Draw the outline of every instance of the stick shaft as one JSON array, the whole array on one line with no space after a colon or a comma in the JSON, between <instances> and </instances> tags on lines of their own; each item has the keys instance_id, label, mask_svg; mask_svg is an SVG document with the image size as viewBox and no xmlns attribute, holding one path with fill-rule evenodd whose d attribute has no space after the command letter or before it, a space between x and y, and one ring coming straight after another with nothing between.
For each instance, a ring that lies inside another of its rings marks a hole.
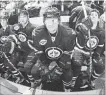
<instances>
[{"instance_id":1,"label":"stick shaft","mask_svg":"<svg viewBox=\"0 0 106 95\"><path fill-rule=\"evenodd\" d=\"M6 58L8 62L14 69L14 70L18 71L21 76L24 77L20 71L14 66L5 53L3 52L4 57Z\"/></svg>"}]
</instances>

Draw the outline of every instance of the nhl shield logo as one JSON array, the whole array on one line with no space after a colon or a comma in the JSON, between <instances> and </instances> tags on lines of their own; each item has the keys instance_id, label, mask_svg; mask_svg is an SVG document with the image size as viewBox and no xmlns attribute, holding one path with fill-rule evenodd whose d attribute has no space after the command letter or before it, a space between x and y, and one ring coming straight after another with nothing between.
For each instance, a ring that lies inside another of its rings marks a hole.
<instances>
[{"instance_id":1,"label":"nhl shield logo","mask_svg":"<svg viewBox=\"0 0 106 95\"><path fill-rule=\"evenodd\" d=\"M48 42L47 41L46 39L42 39L39 43L40 45L44 45Z\"/></svg>"},{"instance_id":2,"label":"nhl shield logo","mask_svg":"<svg viewBox=\"0 0 106 95\"><path fill-rule=\"evenodd\" d=\"M55 37L51 37L53 43L55 41Z\"/></svg>"}]
</instances>

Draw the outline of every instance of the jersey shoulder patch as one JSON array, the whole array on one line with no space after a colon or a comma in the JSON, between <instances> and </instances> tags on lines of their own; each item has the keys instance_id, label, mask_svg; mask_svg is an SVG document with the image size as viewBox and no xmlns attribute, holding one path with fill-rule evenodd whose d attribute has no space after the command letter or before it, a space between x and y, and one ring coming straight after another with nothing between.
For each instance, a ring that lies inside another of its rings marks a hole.
<instances>
[{"instance_id":1,"label":"jersey shoulder patch","mask_svg":"<svg viewBox=\"0 0 106 95\"><path fill-rule=\"evenodd\" d=\"M44 28L44 26L40 26L36 28L35 28L32 33L32 36L36 36L42 32Z\"/></svg>"},{"instance_id":2,"label":"jersey shoulder patch","mask_svg":"<svg viewBox=\"0 0 106 95\"><path fill-rule=\"evenodd\" d=\"M13 26L13 29L14 31L18 31L20 29L20 25L16 24Z\"/></svg>"}]
</instances>

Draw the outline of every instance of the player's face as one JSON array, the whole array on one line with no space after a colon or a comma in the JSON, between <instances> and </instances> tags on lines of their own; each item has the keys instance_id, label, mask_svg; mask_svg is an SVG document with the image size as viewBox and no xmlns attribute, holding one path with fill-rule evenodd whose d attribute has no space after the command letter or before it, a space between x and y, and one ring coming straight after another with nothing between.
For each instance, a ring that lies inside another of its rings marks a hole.
<instances>
[{"instance_id":1,"label":"player's face","mask_svg":"<svg viewBox=\"0 0 106 95\"><path fill-rule=\"evenodd\" d=\"M45 23L46 27L51 34L53 34L57 32L59 22L58 18L47 18L45 21Z\"/></svg>"},{"instance_id":2,"label":"player's face","mask_svg":"<svg viewBox=\"0 0 106 95\"><path fill-rule=\"evenodd\" d=\"M7 25L7 19L2 19L0 20L2 27L8 26Z\"/></svg>"},{"instance_id":3,"label":"player's face","mask_svg":"<svg viewBox=\"0 0 106 95\"><path fill-rule=\"evenodd\" d=\"M28 21L28 17L25 15L20 15L18 18L18 22L24 26L24 24L25 26Z\"/></svg>"},{"instance_id":4,"label":"player's face","mask_svg":"<svg viewBox=\"0 0 106 95\"><path fill-rule=\"evenodd\" d=\"M98 13L96 12L91 12L91 13L90 17L92 22L94 23L98 22L99 18Z\"/></svg>"}]
</instances>

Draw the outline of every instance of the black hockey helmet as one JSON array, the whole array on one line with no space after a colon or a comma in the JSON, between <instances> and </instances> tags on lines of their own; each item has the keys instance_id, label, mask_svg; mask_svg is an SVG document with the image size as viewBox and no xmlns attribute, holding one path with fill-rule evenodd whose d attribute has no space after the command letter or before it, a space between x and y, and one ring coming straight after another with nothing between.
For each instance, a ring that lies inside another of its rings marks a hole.
<instances>
[{"instance_id":1,"label":"black hockey helmet","mask_svg":"<svg viewBox=\"0 0 106 95\"><path fill-rule=\"evenodd\" d=\"M45 21L46 18L58 18L60 21L60 11L55 7L48 7L43 15Z\"/></svg>"},{"instance_id":2,"label":"black hockey helmet","mask_svg":"<svg viewBox=\"0 0 106 95\"><path fill-rule=\"evenodd\" d=\"M18 16L23 15L27 16L29 19L29 15L28 11L24 10L21 10L19 14L18 15Z\"/></svg>"}]
</instances>

